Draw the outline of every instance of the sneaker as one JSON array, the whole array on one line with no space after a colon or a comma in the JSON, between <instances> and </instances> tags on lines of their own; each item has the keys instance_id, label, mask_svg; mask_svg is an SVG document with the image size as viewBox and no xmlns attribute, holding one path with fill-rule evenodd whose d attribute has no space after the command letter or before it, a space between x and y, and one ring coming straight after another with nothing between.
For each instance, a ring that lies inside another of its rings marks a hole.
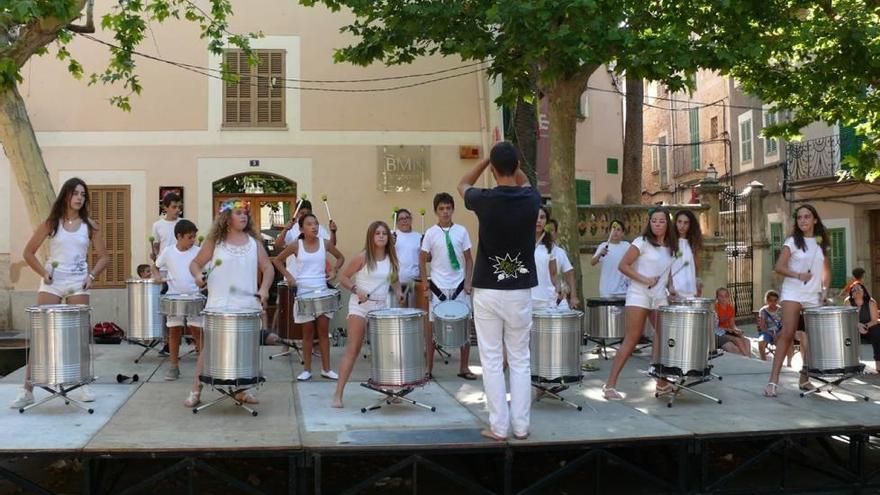
<instances>
[{"instance_id":1,"label":"sneaker","mask_svg":"<svg viewBox=\"0 0 880 495\"><path fill-rule=\"evenodd\" d=\"M300 381L307 381L311 379L312 375L310 371L303 371L297 376L297 380Z\"/></svg>"},{"instance_id":2,"label":"sneaker","mask_svg":"<svg viewBox=\"0 0 880 495\"><path fill-rule=\"evenodd\" d=\"M80 387L78 391L78 396L74 398L83 402L95 402L95 397L91 390L89 386L83 385L85 386Z\"/></svg>"},{"instance_id":3,"label":"sneaker","mask_svg":"<svg viewBox=\"0 0 880 495\"><path fill-rule=\"evenodd\" d=\"M163 346L163 348L159 351L159 355L162 356L168 356L169 354L169 347L167 343Z\"/></svg>"},{"instance_id":4,"label":"sneaker","mask_svg":"<svg viewBox=\"0 0 880 495\"><path fill-rule=\"evenodd\" d=\"M177 380L180 376L180 372L179 367L174 367L172 368L168 368L168 370L166 371L164 379L167 381L172 381Z\"/></svg>"},{"instance_id":5,"label":"sneaker","mask_svg":"<svg viewBox=\"0 0 880 495\"><path fill-rule=\"evenodd\" d=\"M322 370L321 372L321 376L328 379L334 380L338 380L338 374L336 373L332 370L326 371Z\"/></svg>"},{"instance_id":6,"label":"sneaker","mask_svg":"<svg viewBox=\"0 0 880 495\"><path fill-rule=\"evenodd\" d=\"M34 403L34 399L33 392L26 389L21 389L18 395L14 401L10 402L10 408L19 409Z\"/></svg>"}]
</instances>

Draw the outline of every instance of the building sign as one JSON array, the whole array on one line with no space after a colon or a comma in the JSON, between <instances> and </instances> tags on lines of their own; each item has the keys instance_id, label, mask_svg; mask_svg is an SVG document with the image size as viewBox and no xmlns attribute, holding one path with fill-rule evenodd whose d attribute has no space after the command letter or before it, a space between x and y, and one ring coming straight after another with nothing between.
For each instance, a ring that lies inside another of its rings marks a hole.
<instances>
[{"instance_id":1,"label":"building sign","mask_svg":"<svg viewBox=\"0 0 880 495\"><path fill-rule=\"evenodd\" d=\"M415 190L426 191L430 186L430 146L378 146L377 188L384 192L402 192Z\"/></svg>"}]
</instances>

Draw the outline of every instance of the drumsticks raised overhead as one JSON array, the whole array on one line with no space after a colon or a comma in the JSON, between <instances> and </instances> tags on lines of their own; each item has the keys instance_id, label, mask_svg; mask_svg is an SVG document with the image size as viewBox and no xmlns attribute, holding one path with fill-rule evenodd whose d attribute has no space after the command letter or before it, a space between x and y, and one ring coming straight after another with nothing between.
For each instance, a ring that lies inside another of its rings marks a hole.
<instances>
[{"instance_id":1,"label":"drumsticks raised overhead","mask_svg":"<svg viewBox=\"0 0 880 495\"><path fill-rule=\"evenodd\" d=\"M332 220L332 217L329 209L328 200L328 196L325 192L325 194L322 194L322 201L324 205L327 214L328 220L328 222Z\"/></svg>"}]
</instances>

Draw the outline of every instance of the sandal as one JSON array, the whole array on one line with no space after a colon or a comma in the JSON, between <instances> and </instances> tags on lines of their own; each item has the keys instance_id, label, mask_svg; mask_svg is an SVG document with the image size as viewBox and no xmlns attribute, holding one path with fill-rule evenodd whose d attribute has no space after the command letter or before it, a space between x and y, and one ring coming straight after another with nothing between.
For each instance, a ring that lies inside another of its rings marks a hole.
<instances>
[{"instance_id":1,"label":"sandal","mask_svg":"<svg viewBox=\"0 0 880 495\"><path fill-rule=\"evenodd\" d=\"M526 440L528 439L530 434L528 432L522 435L514 434L513 437L517 440Z\"/></svg>"},{"instance_id":2,"label":"sandal","mask_svg":"<svg viewBox=\"0 0 880 495\"><path fill-rule=\"evenodd\" d=\"M592 372L599 371L599 367L588 362L584 362L586 363L581 364L581 369L584 371L588 372Z\"/></svg>"},{"instance_id":3,"label":"sandal","mask_svg":"<svg viewBox=\"0 0 880 495\"><path fill-rule=\"evenodd\" d=\"M605 384L603 384L602 389L603 394L605 399L611 401L622 400L623 396L613 387L609 387Z\"/></svg>"},{"instance_id":4,"label":"sandal","mask_svg":"<svg viewBox=\"0 0 880 495\"><path fill-rule=\"evenodd\" d=\"M777 383L769 382L766 387L763 393L764 397L777 397L777 393L778 385Z\"/></svg>"},{"instance_id":5,"label":"sandal","mask_svg":"<svg viewBox=\"0 0 880 495\"><path fill-rule=\"evenodd\" d=\"M667 382L666 385L662 386L658 382L655 388L655 398L672 392L673 390L673 385Z\"/></svg>"},{"instance_id":6,"label":"sandal","mask_svg":"<svg viewBox=\"0 0 880 495\"><path fill-rule=\"evenodd\" d=\"M479 433L484 437L495 441L506 441L508 437L502 437L497 435L490 430L486 429L488 430L483 430Z\"/></svg>"},{"instance_id":7,"label":"sandal","mask_svg":"<svg viewBox=\"0 0 880 495\"><path fill-rule=\"evenodd\" d=\"M476 380L477 376L471 372L467 371L469 372L459 373L457 376L466 380Z\"/></svg>"},{"instance_id":8,"label":"sandal","mask_svg":"<svg viewBox=\"0 0 880 495\"><path fill-rule=\"evenodd\" d=\"M200 402L200 395L201 391L190 391L187 399L185 400L184 405L189 408L197 406Z\"/></svg>"},{"instance_id":9,"label":"sandal","mask_svg":"<svg viewBox=\"0 0 880 495\"><path fill-rule=\"evenodd\" d=\"M259 402L256 397L252 395L250 391L245 391L240 393L235 396L235 400L245 404L258 404Z\"/></svg>"},{"instance_id":10,"label":"sandal","mask_svg":"<svg viewBox=\"0 0 880 495\"><path fill-rule=\"evenodd\" d=\"M805 382L800 382L798 385L799 390L804 392L817 390L816 389L816 388L809 380Z\"/></svg>"}]
</instances>

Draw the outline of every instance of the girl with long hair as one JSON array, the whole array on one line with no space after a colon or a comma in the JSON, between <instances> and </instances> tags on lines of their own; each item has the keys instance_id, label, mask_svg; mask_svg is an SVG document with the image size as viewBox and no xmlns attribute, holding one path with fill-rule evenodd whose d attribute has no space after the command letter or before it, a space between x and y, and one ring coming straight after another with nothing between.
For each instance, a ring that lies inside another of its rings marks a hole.
<instances>
[{"instance_id":1,"label":"girl with long hair","mask_svg":"<svg viewBox=\"0 0 880 495\"><path fill-rule=\"evenodd\" d=\"M367 228L364 250L357 254L346 266L340 278L340 285L350 291L347 342L345 353L340 368L339 377L331 406L338 408L343 407L343 391L362 348L367 314L371 311L386 308L389 285L393 290L396 298L402 305L403 297L399 280L399 267L393 238L387 224L382 221L375 221Z\"/></svg>"},{"instance_id":2,"label":"girl with long hair","mask_svg":"<svg viewBox=\"0 0 880 495\"><path fill-rule=\"evenodd\" d=\"M867 338L872 346L875 365L874 374L880 372L880 313L878 313L878 304L871 296L864 284L857 282L852 285L845 303L858 308L859 322L859 332Z\"/></svg>"},{"instance_id":3,"label":"girl with long hair","mask_svg":"<svg viewBox=\"0 0 880 495\"><path fill-rule=\"evenodd\" d=\"M678 249L681 255L677 258L671 269L672 279L672 293L679 297L699 297L702 293L703 286L700 276L701 271L700 254L703 242L701 228L697 219L693 212L689 210L679 210L675 216L675 226L678 237Z\"/></svg>"},{"instance_id":4,"label":"girl with long hair","mask_svg":"<svg viewBox=\"0 0 880 495\"><path fill-rule=\"evenodd\" d=\"M546 231L547 222L550 218L549 211L545 206L540 206L535 226L535 250L534 254L538 284L531 289L533 309L555 308L561 293L557 277L557 263L555 257L553 238L552 234Z\"/></svg>"}]
</instances>

